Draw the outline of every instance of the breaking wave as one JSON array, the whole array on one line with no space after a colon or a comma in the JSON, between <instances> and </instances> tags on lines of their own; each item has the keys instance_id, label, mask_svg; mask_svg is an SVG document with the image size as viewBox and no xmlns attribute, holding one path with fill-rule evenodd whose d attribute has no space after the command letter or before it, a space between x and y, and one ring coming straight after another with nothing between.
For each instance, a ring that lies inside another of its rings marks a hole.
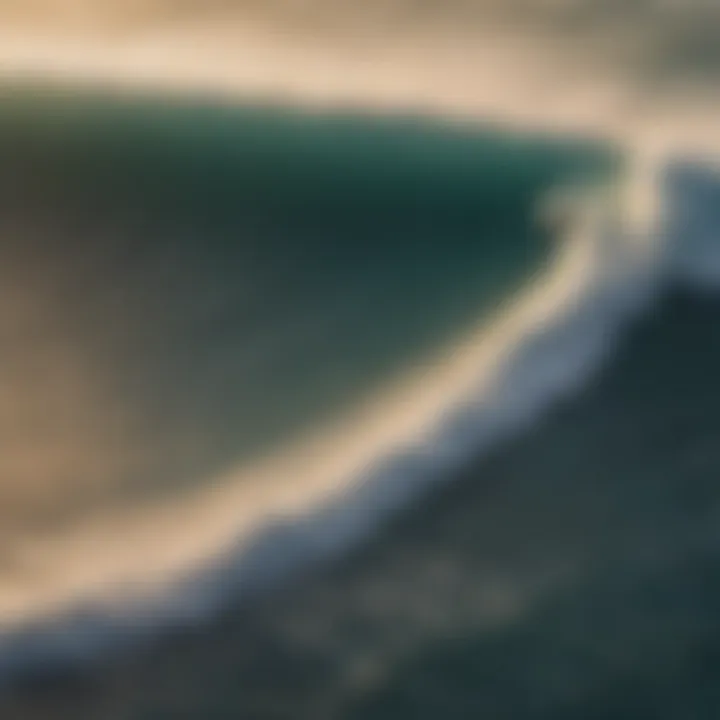
<instances>
[{"instance_id":1,"label":"breaking wave","mask_svg":"<svg viewBox=\"0 0 720 720\"><path fill-rule=\"evenodd\" d=\"M719 228L720 184L712 171L689 163L663 164L652 158L637 163L622 183L576 196L556 197L541 209L543 221L555 224L560 236L553 262L488 323L468 335L431 368L379 394L360 411L282 453L241 468L208 489L190 492L178 501L73 526L64 535L33 539L25 550L42 579L6 584L2 594L0 666L4 678L51 663L84 659L109 646L128 644L161 628L206 620L235 598L266 587L315 562L336 555L368 535L391 514L449 476L467 460L540 419L555 404L581 390L621 339L624 328L649 309L668 284L680 281L711 288L720 278Z\"/></svg>"}]
</instances>

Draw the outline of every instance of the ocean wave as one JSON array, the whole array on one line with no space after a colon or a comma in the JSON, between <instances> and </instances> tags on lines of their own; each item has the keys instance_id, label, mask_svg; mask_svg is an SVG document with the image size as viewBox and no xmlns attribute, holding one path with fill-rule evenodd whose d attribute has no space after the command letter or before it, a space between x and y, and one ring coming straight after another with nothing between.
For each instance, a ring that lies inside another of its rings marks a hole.
<instances>
[{"instance_id":1,"label":"ocean wave","mask_svg":"<svg viewBox=\"0 0 720 720\"><path fill-rule=\"evenodd\" d=\"M601 192L596 191L568 201L551 215L562 228L554 262L495 319L449 350L432 374L420 373L375 400L330 431L301 442L281 455L239 470L210 488L161 507L151 507L75 526L64 535L34 540L23 550L39 577L7 583L0 603L0 679L85 660L104 650L138 642L162 629L207 621L234 599L267 588L314 563L332 558L365 538L392 515L475 456L538 421L549 408L578 392L596 374L621 338L625 328L649 309L668 283L681 282L711 287L719 281L720 183L715 172L693 163L669 163L641 157L623 183Z\"/></svg>"}]
</instances>

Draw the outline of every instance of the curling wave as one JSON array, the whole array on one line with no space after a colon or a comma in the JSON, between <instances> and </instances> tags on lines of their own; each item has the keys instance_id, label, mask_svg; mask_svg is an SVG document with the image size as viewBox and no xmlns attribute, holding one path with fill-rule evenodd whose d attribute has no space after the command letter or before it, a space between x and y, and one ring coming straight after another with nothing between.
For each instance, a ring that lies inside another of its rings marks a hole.
<instances>
[{"instance_id":1,"label":"curling wave","mask_svg":"<svg viewBox=\"0 0 720 720\"><path fill-rule=\"evenodd\" d=\"M231 599L264 588L317 561L338 554L367 535L391 515L472 457L537 421L553 405L576 392L598 371L627 326L650 307L668 283L679 281L711 287L719 280L720 184L712 171L687 163L670 164L662 158L642 156L623 184L552 204L545 213L562 228L554 262L501 313L448 352L432 373L419 373L381 395L341 423L274 456L239 469L208 489L195 491L178 500L75 525L62 536L31 539L22 550L35 574L5 582L0 597L0 675L3 679L56 662L81 661L104 649L133 642L161 628L209 619Z\"/></svg>"}]
</instances>

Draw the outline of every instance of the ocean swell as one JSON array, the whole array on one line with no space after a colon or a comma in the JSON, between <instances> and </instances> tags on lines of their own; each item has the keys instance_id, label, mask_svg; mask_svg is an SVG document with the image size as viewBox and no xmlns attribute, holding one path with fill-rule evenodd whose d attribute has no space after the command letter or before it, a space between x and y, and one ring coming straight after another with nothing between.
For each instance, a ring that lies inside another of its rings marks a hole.
<instances>
[{"instance_id":1,"label":"ocean swell","mask_svg":"<svg viewBox=\"0 0 720 720\"><path fill-rule=\"evenodd\" d=\"M0 650L0 678L86 659L99 651L136 642L161 629L208 620L231 600L266 588L312 564L329 559L366 537L391 515L484 450L539 420L550 407L578 392L603 365L627 325L646 312L667 285L678 281L711 287L720 278L717 203L720 187L715 174L694 164L658 162L639 162L625 182L606 193L593 192L559 210L563 226L554 262L489 325L476 330L428 372L420 372L332 429L298 444L283 454L230 474L226 481L160 510L153 508L73 529L64 536L28 545L27 556L41 558L43 585L19 583L12 593L3 591Z\"/></svg>"}]
</instances>

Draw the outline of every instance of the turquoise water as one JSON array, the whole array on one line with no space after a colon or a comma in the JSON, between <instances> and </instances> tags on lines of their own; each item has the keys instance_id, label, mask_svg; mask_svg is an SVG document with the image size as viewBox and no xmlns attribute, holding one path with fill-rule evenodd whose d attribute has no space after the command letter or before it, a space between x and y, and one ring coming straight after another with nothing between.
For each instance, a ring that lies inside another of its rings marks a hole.
<instances>
[{"instance_id":1,"label":"turquoise water","mask_svg":"<svg viewBox=\"0 0 720 720\"><path fill-rule=\"evenodd\" d=\"M87 371L79 381L83 393L116 417L110 442L136 458L124 474L107 467L122 495L203 481L241 459L272 451L280 442L335 418L338 412L420 364L433 362L437 354L488 317L546 262L555 240L534 218L535 206L555 187L608 173L614 161L610 153L588 144L561 143L440 125L414 118L383 119L345 115L317 116L280 108L218 107L135 99L17 91L6 93L0 119L0 150L3 156L3 249L7 287L20 272L35 300L38 330L57 327ZM34 352L42 342L27 334L18 352ZM49 421L66 423L60 406Z\"/></svg>"}]
</instances>

